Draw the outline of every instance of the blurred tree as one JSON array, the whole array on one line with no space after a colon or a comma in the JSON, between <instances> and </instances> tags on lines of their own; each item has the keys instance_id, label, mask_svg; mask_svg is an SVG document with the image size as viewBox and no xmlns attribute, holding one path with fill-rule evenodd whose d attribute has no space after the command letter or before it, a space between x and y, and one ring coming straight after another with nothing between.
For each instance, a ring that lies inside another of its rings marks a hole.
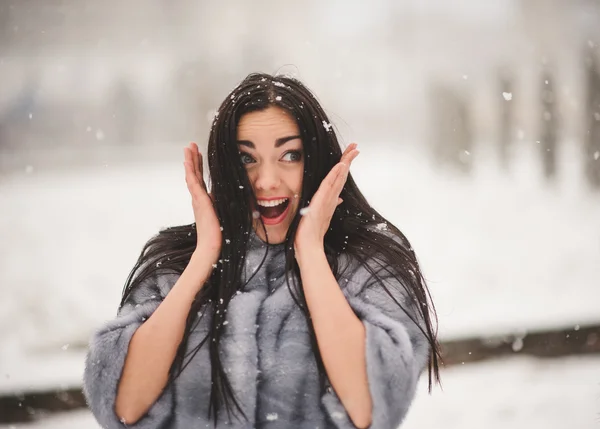
<instances>
[{"instance_id":1,"label":"blurred tree","mask_svg":"<svg viewBox=\"0 0 600 429\"><path fill-rule=\"evenodd\" d=\"M10 47L10 39L12 30L10 25L11 21L11 13L14 6L12 1L7 0L0 2L0 57L6 54Z\"/></svg>"},{"instance_id":2,"label":"blurred tree","mask_svg":"<svg viewBox=\"0 0 600 429\"><path fill-rule=\"evenodd\" d=\"M514 118L514 112L513 103L507 101L504 96L498 100L500 100L500 121L498 133L499 137L498 142L499 158L502 169L508 170L511 162L511 151L513 140ZM501 94L512 95L512 80L506 73L502 73L500 77L500 90Z\"/></svg>"},{"instance_id":3,"label":"blurred tree","mask_svg":"<svg viewBox=\"0 0 600 429\"><path fill-rule=\"evenodd\" d=\"M137 142L137 128L139 125L139 110L140 106L136 96L129 82L122 77L115 85L110 107L113 113L113 123L117 133L117 143L125 145L129 145Z\"/></svg>"},{"instance_id":4,"label":"blurred tree","mask_svg":"<svg viewBox=\"0 0 600 429\"><path fill-rule=\"evenodd\" d=\"M596 189L600 189L600 71L598 65L598 58L594 55L594 51L586 48L585 56L586 82L586 92L587 96L585 110L585 124L584 161L585 173L588 181L591 186Z\"/></svg>"},{"instance_id":5,"label":"blurred tree","mask_svg":"<svg viewBox=\"0 0 600 429\"><path fill-rule=\"evenodd\" d=\"M469 173L472 168L472 148L473 144L471 124L468 112L467 102L453 89L444 85L434 85L431 91L432 125L433 150L435 162L440 165L446 165L463 173Z\"/></svg>"},{"instance_id":6,"label":"blurred tree","mask_svg":"<svg viewBox=\"0 0 600 429\"><path fill-rule=\"evenodd\" d=\"M551 180L555 178L557 173L557 159L559 118L557 117L556 96L553 81L551 74L548 70L544 70L542 74L541 97L541 107L542 113L540 131L540 149L544 175L547 180Z\"/></svg>"},{"instance_id":7,"label":"blurred tree","mask_svg":"<svg viewBox=\"0 0 600 429\"><path fill-rule=\"evenodd\" d=\"M206 131L210 122L208 118L211 110L216 110L218 106L215 97L219 90L225 91L216 84L219 80L213 73L209 63L201 58L193 61L182 62L174 74L170 94L170 98L178 105L173 107L177 113L168 117L168 126L171 136L177 140L195 139L203 142L206 138Z\"/></svg>"}]
</instances>

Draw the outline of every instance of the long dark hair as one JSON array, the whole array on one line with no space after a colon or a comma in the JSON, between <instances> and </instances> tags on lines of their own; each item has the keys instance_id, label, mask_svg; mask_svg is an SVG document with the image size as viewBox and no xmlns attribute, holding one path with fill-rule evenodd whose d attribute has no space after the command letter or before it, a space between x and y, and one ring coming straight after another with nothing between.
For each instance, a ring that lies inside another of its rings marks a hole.
<instances>
[{"instance_id":1,"label":"long dark hair","mask_svg":"<svg viewBox=\"0 0 600 429\"><path fill-rule=\"evenodd\" d=\"M237 146L237 125L244 114L274 106L284 109L297 121L302 139L304 158L304 173L299 207L306 206L331 168L340 161L342 152L328 118L314 95L296 78L256 73L248 75L226 98L215 115L208 142L208 160L211 190L217 215L221 223L224 244L217 267L196 297L189 312L184 335L171 369L170 382L179 375L203 345L208 341L212 375L212 382L209 412L216 419L223 406L229 415L233 406L243 415L219 357L219 348L227 306L236 292L243 289L242 272L253 222L250 201L257 203ZM343 252L363 264L396 303L412 318L381 279L390 275L399 279L404 292L417 310L418 325L428 340L430 351L428 370L430 391L434 380L439 383L440 351L434 324L437 320L433 303L415 255L406 237L394 226L370 206L350 175L341 194L343 202L336 210L325 238L325 251L334 275L339 278L342 269L337 262ZM183 272L196 246L196 230L194 224L165 228L146 243L125 285L121 305L141 282L161 270ZM313 350L320 376L322 390L325 385L326 375L308 310L294 253L293 244L300 217L298 212L288 231L285 241L286 270L296 273L294 284L286 283L294 299L305 315L312 339ZM188 350L188 341L201 308L211 315L209 334L199 343ZM381 263L378 270L368 263L375 254ZM378 233L374 226L383 223L387 225L386 233Z\"/></svg>"}]
</instances>

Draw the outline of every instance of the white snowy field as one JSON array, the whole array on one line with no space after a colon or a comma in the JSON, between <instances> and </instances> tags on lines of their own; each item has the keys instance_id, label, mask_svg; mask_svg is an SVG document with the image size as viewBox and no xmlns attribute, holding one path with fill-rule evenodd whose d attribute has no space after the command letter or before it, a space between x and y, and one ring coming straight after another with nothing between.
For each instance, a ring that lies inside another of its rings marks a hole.
<instances>
[{"instance_id":1,"label":"white snowy field","mask_svg":"<svg viewBox=\"0 0 600 429\"><path fill-rule=\"evenodd\" d=\"M580 325L600 320L600 195L591 193L583 183L578 154L570 145L561 156L561 173L555 187L546 186L541 179L530 145L523 143L511 175L502 175L484 153L477 153L476 168L471 177L460 177L434 168L422 153L385 145L360 145L361 153L352 168L353 175L373 205L409 237L420 258L439 313L441 339ZM0 182L0 310L0 392L77 385L81 377L83 349L92 331L116 313L123 283L144 242L161 227L193 222L178 148L167 147L163 160L143 163L110 163L103 166L54 171L32 167L2 178Z\"/></svg>"},{"instance_id":2,"label":"white snowy field","mask_svg":"<svg viewBox=\"0 0 600 429\"><path fill-rule=\"evenodd\" d=\"M588 429L597 428L600 422L600 357L577 357L549 360L540 360L532 358L518 357L506 360L491 361L448 368L443 371L443 391L438 387L428 396L425 374L421 379L417 396L401 429L484 429ZM100 429L89 411L81 410L51 416L28 424L0 425L0 429Z\"/></svg>"}]
</instances>

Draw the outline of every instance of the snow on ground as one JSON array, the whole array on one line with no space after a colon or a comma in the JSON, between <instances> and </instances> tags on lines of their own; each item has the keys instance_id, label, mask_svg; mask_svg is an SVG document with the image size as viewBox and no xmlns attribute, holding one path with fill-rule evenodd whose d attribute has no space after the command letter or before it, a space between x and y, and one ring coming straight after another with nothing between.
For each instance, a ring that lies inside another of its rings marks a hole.
<instances>
[{"instance_id":1,"label":"snow on ground","mask_svg":"<svg viewBox=\"0 0 600 429\"><path fill-rule=\"evenodd\" d=\"M446 338L568 326L600 321L600 196L591 194L581 182L580 162L574 150L566 150L561 159L563 173L553 188L543 184L528 145L524 144L511 176L502 176L485 154L470 154L478 157L472 177L459 177L432 166L419 152L384 145L364 146L352 169L357 182L374 206L407 234L420 258L439 312L441 338ZM193 222L189 198L183 178L180 148L170 148L163 161L119 164L54 171L32 168L3 178L0 184L0 309L0 391L41 388L62 375L64 383L71 384L81 376L81 353L92 331L115 314L125 279L145 241L161 227ZM54 364L63 357L80 363L71 365ZM30 375L49 373L48 377Z\"/></svg>"},{"instance_id":2,"label":"snow on ground","mask_svg":"<svg viewBox=\"0 0 600 429\"><path fill-rule=\"evenodd\" d=\"M24 351L10 353L3 350L1 364L2 372L0 382L0 396L9 395L20 392L63 390L81 387L84 368L85 350L65 351L60 353L50 352L35 353Z\"/></svg>"},{"instance_id":3,"label":"snow on ground","mask_svg":"<svg viewBox=\"0 0 600 429\"><path fill-rule=\"evenodd\" d=\"M588 429L597 428L600 421L600 357L576 357L548 360L522 357L451 367L443 371L443 391L437 386L431 395L427 394L427 377L423 375L416 398L402 427L404 429L503 429L507 428L516 429ZM0 425L0 429L100 429L89 411L83 410L55 415L33 423L25 424Z\"/></svg>"}]
</instances>

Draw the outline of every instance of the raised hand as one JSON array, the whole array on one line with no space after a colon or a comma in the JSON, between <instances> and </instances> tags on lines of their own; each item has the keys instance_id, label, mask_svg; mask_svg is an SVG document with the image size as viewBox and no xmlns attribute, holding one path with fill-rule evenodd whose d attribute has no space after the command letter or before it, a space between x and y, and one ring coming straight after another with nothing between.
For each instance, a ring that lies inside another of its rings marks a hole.
<instances>
[{"instance_id":1,"label":"raised hand","mask_svg":"<svg viewBox=\"0 0 600 429\"><path fill-rule=\"evenodd\" d=\"M197 239L196 252L204 258L208 258L212 264L216 263L220 254L222 243L222 234L219 221L213 206L213 202L210 196L207 192L206 185L203 178L203 171L202 156L199 151L196 143L190 143L184 150L185 180L192 199L192 206L196 225Z\"/></svg>"},{"instance_id":2,"label":"raised hand","mask_svg":"<svg viewBox=\"0 0 600 429\"><path fill-rule=\"evenodd\" d=\"M296 253L304 251L312 251L318 249L322 249L324 245L324 237L329 227L331 219L336 208L342 201L339 197L346 181L351 163L358 156L359 152L356 148L358 144L352 143L346 149L343 154L339 163L334 166L322 182L303 215L298 227L294 245L295 245Z\"/></svg>"}]
</instances>

